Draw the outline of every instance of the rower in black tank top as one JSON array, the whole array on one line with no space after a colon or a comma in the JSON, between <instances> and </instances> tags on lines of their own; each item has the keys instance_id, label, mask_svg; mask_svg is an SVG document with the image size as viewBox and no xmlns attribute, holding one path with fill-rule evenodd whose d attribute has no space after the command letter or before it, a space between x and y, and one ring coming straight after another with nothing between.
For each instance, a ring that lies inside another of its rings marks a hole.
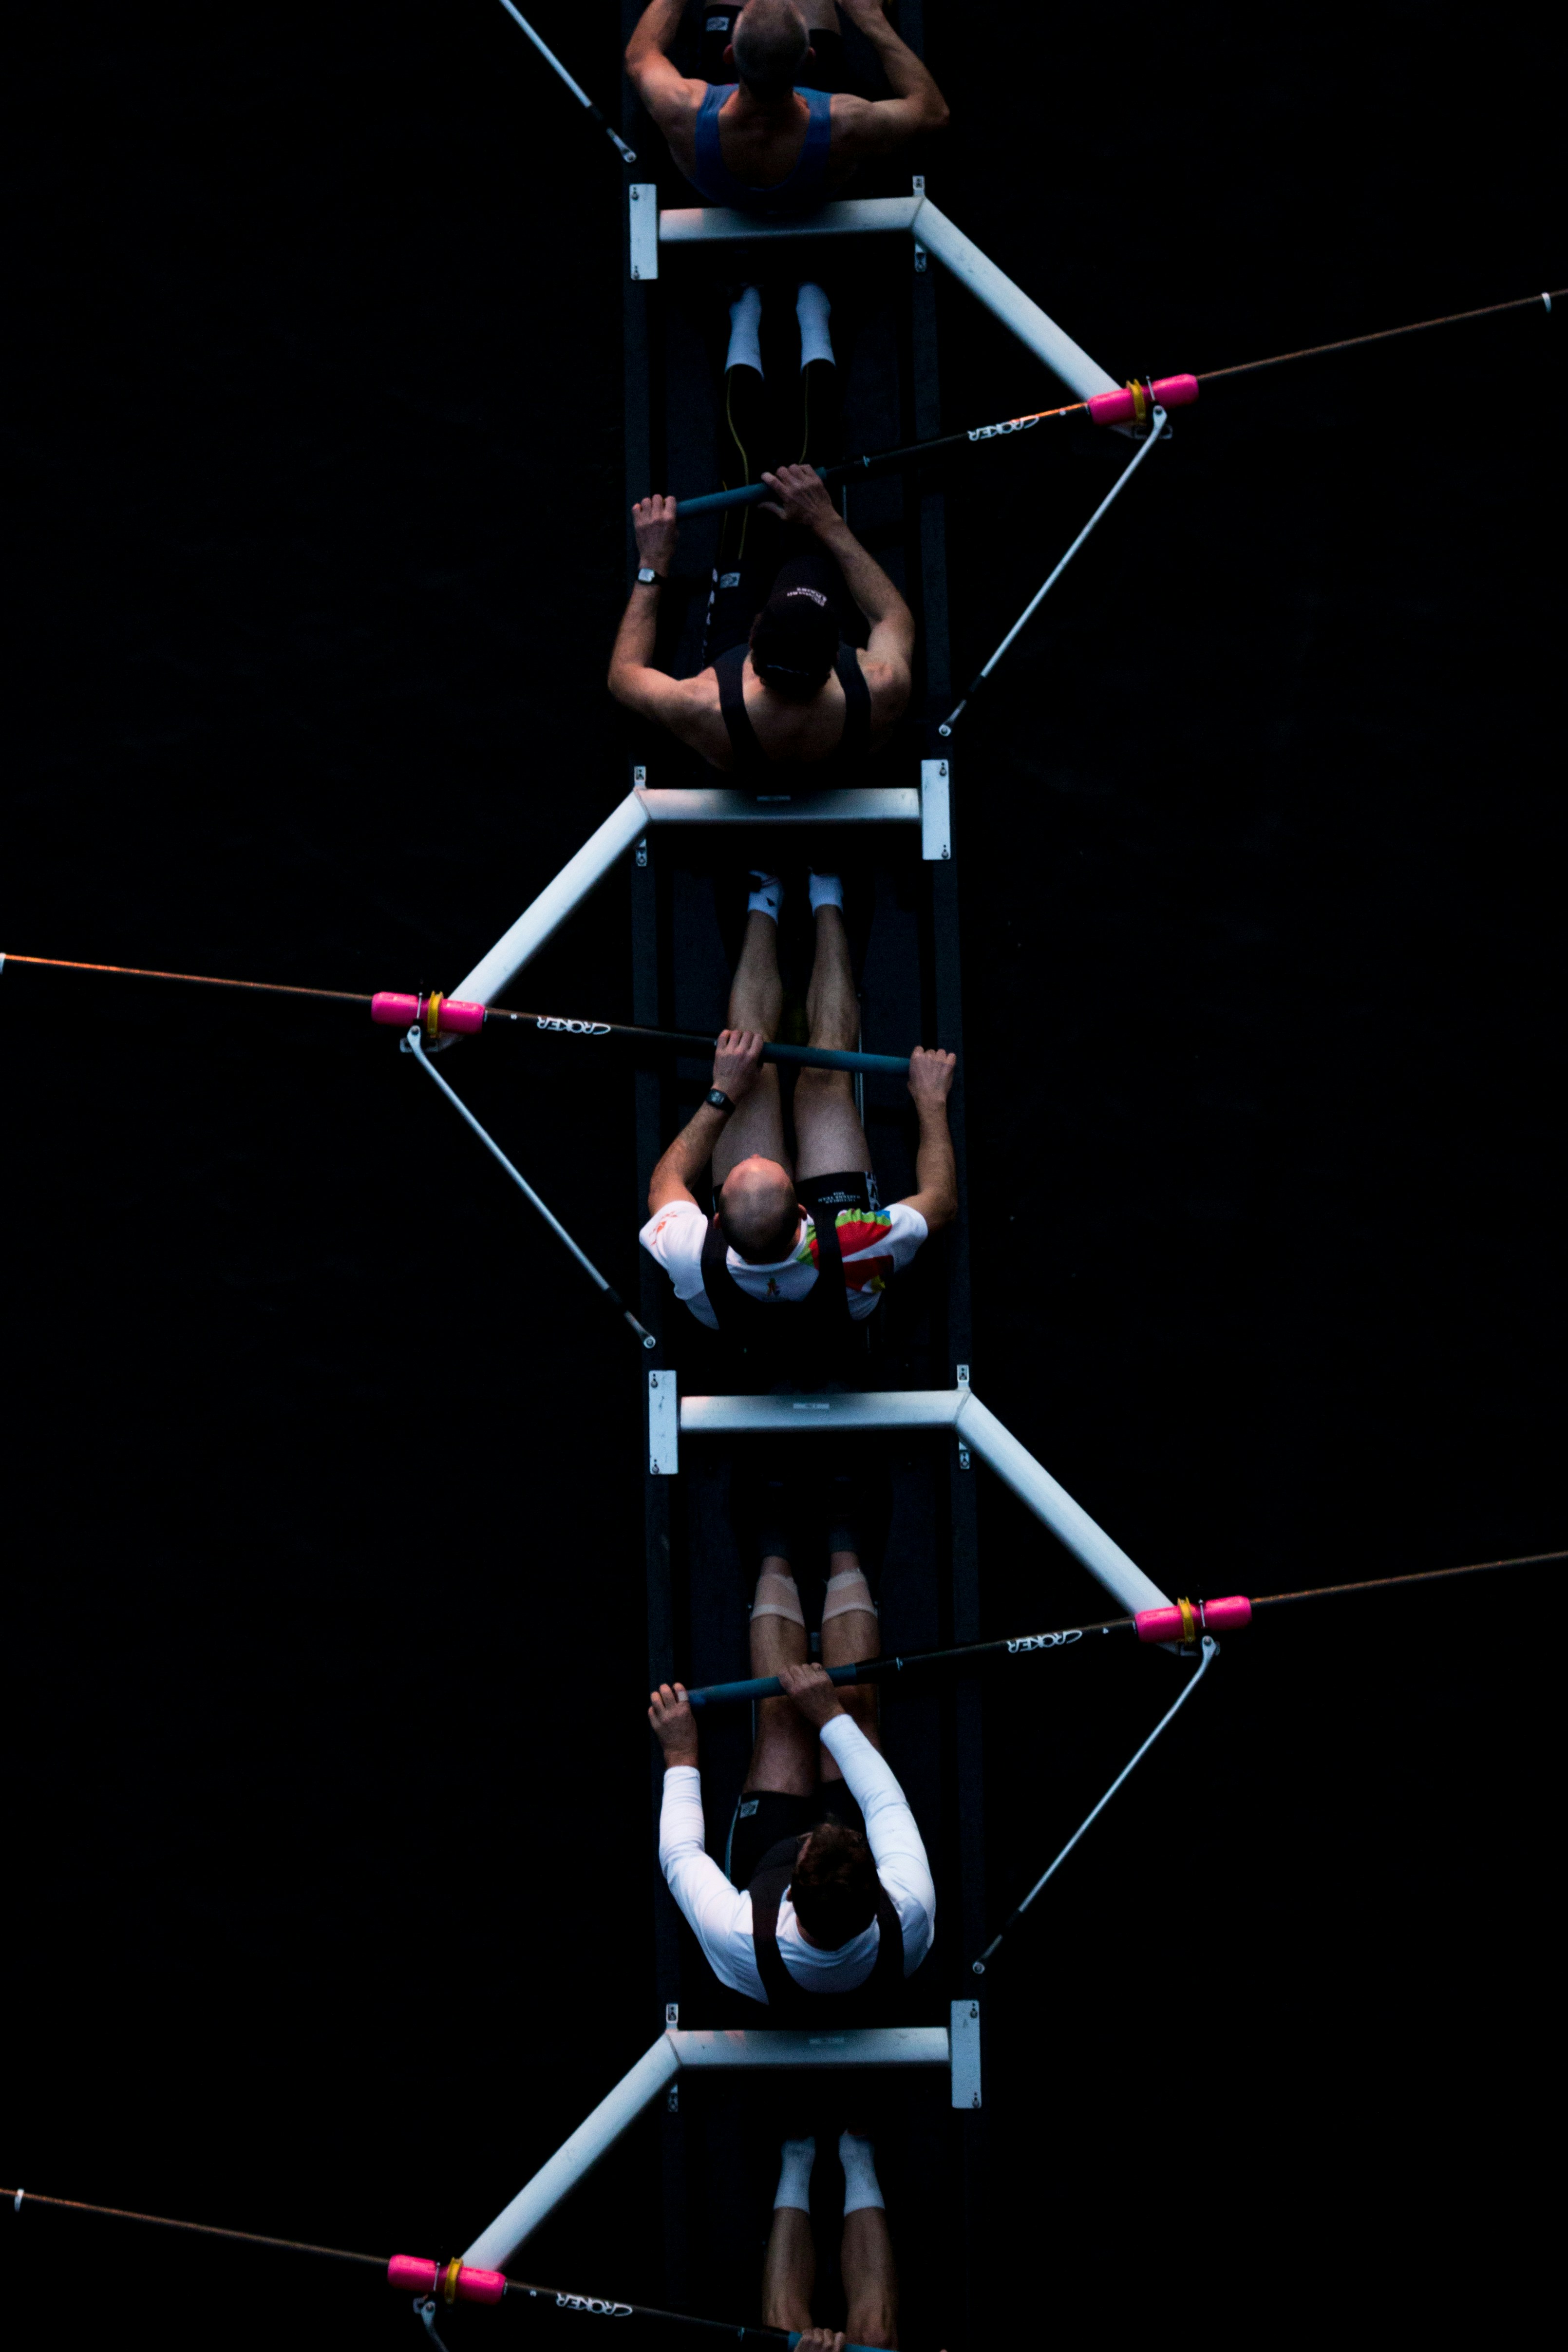
<instances>
[{"instance_id":1,"label":"rower in black tank top","mask_svg":"<svg viewBox=\"0 0 1568 2352\"><path fill-rule=\"evenodd\" d=\"M815 789L837 788L861 782L869 748L871 707L869 690L854 648L841 642L832 666L845 694L844 726L839 743L825 759L806 763L769 760L759 744L745 705L743 673L749 648L744 643L716 658L714 668L719 683L721 712L732 750L736 778L750 782L789 778Z\"/></svg>"}]
</instances>

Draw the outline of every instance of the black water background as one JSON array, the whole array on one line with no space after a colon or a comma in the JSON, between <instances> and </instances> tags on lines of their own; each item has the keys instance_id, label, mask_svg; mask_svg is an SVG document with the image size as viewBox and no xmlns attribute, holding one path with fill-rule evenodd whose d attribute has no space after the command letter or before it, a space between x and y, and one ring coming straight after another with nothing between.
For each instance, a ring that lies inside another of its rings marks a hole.
<instances>
[{"instance_id":1,"label":"black water background","mask_svg":"<svg viewBox=\"0 0 1568 2352\"><path fill-rule=\"evenodd\" d=\"M388 2252L459 2246L648 2041L637 1363L407 1064L357 1020L9 971L5 2173L37 2187ZM1257 1591L1561 1542L1556 1294L1558 320L1534 315L1214 392L1151 466L958 739L980 1392L1168 1588ZM448 984L577 845L621 790L620 737L599 683L622 593L617 165L496 8L340 5L329 12L73 10L8 79L12 730L3 942L7 948L361 988ZM1130 2331L1194 2296L1224 2339L1343 2301L1406 2326L1477 2295L1504 2334L1532 2220L1528 2151L1544 2072L1553 1585L1543 1573L1426 1603L1348 1605L1242 1639L996 1977L991 2042L997 2318ZM934 9L929 51L956 109L933 194L1113 369L1202 367L1554 282L1537 62L1522 32L1387 5L1277 26L1217 9L1015 26ZM96 2344L154 2315L163 2343L413 2340L376 2288L269 2262L233 2267L7 2215L6 2337ZM1030 1880L1166 1699L1164 1662L1090 1660L992 1687L988 1838L998 1909ZM630 1090L543 1043L465 1064L464 1086L617 1280L635 1273ZM976 456L951 515L956 667L982 659L1109 479L1102 444L1044 436ZM650 2152L632 2145L546 2247L569 2285L652 2287ZM995 1630L1080 1614L1085 1583L991 1490L982 1524ZM944 293L946 413L958 425L1033 404L1043 380L957 293ZM613 1016L629 1005L624 895L613 883L537 968L551 1003ZM614 37L552 5L540 26L611 93Z\"/></svg>"}]
</instances>

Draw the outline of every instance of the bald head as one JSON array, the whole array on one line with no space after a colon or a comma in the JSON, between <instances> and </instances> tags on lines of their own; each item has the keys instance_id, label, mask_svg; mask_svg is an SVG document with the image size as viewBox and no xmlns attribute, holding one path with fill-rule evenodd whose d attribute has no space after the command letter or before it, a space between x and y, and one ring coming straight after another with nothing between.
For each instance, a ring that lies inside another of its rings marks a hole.
<instances>
[{"instance_id":1,"label":"bald head","mask_svg":"<svg viewBox=\"0 0 1568 2352\"><path fill-rule=\"evenodd\" d=\"M790 90L810 46L805 20L794 0L747 0L733 29L732 48L737 76L753 96L761 100L772 100Z\"/></svg>"},{"instance_id":2,"label":"bald head","mask_svg":"<svg viewBox=\"0 0 1568 2352\"><path fill-rule=\"evenodd\" d=\"M739 1162L727 1177L718 1195L718 1219L726 1242L749 1263L768 1264L780 1260L793 1244L800 1217L792 1178L779 1163L758 1155Z\"/></svg>"}]
</instances>

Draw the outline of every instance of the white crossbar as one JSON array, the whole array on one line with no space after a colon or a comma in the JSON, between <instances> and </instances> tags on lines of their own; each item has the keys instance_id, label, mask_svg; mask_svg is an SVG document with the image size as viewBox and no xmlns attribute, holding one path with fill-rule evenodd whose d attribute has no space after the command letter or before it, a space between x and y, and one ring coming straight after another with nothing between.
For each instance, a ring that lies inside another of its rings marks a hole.
<instances>
[{"instance_id":1,"label":"white crossbar","mask_svg":"<svg viewBox=\"0 0 1568 2352\"><path fill-rule=\"evenodd\" d=\"M1082 400L1119 389L1115 381L922 193L905 198L862 200L826 205L803 216L769 219L725 207L685 208L660 212L658 226L659 245L754 243L758 240L906 232L936 258Z\"/></svg>"},{"instance_id":2,"label":"white crossbar","mask_svg":"<svg viewBox=\"0 0 1568 2352\"><path fill-rule=\"evenodd\" d=\"M673 2030L668 2036L684 2069L767 2069L852 2065L858 2067L948 2066L950 2060L949 2034L946 2027L850 2029L828 2033L772 2030L693 2031Z\"/></svg>"},{"instance_id":3,"label":"white crossbar","mask_svg":"<svg viewBox=\"0 0 1568 2352\"><path fill-rule=\"evenodd\" d=\"M814 1396L709 1395L683 1397L680 1402L680 1428L683 1435L737 1435L793 1432L837 1432L846 1429L917 1429L952 1426L966 1391L955 1389L885 1392L856 1391Z\"/></svg>"},{"instance_id":4,"label":"white crossbar","mask_svg":"<svg viewBox=\"0 0 1568 2352\"><path fill-rule=\"evenodd\" d=\"M845 201L825 205L804 215L771 218L724 207L683 208L661 211L659 220L660 245L751 242L761 240L910 231L924 199L914 193L906 197Z\"/></svg>"},{"instance_id":5,"label":"white crossbar","mask_svg":"<svg viewBox=\"0 0 1568 2352\"><path fill-rule=\"evenodd\" d=\"M915 786L848 788L800 793L756 794L726 788L638 789L636 794L651 824L707 824L746 823L875 824L879 823L920 824L922 794Z\"/></svg>"},{"instance_id":6,"label":"white crossbar","mask_svg":"<svg viewBox=\"0 0 1568 2352\"><path fill-rule=\"evenodd\" d=\"M955 1428L964 1443L988 1465L1128 1612L1170 1605L1168 1598L1090 1517L967 1387L950 1390L838 1393L815 1396L695 1396L681 1398L679 1425L682 1435L740 1435L879 1429Z\"/></svg>"},{"instance_id":7,"label":"white crossbar","mask_svg":"<svg viewBox=\"0 0 1568 2352\"><path fill-rule=\"evenodd\" d=\"M947 2028L862 2029L817 2034L800 2031L669 2031L648 2051L463 2254L464 2263L479 2268L505 2268L528 2239L648 2107L681 2069L768 2069L836 2066L875 2067L949 2067L951 2045Z\"/></svg>"}]
</instances>

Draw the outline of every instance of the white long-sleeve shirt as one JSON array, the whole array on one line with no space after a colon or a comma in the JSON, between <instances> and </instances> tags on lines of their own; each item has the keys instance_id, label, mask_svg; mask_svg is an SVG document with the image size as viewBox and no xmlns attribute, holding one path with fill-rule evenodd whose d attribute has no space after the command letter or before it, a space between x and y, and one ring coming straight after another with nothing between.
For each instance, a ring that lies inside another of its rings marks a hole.
<instances>
[{"instance_id":1,"label":"white long-sleeve shirt","mask_svg":"<svg viewBox=\"0 0 1568 2352\"><path fill-rule=\"evenodd\" d=\"M671 1891L721 1983L760 2002L768 1998L756 1965L750 1894L735 1887L706 1849L700 1775L695 1766L675 1766L665 1770L660 1823L660 1864ZM908 1802L889 1767L846 1713L831 1717L820 1733L862 1813L878 1878L900 1916L904 1975L912 1974L927 1954L934 1937L936 1895L926 1853ZM854 1990L871 1976L881 1940L876 1919L855 1938L831 1951L807 1943L787 1891L779 1904L777 1930L779 1953L790 1977L806 1990L835 1995Z\"/></svg>"}]
</instances>

